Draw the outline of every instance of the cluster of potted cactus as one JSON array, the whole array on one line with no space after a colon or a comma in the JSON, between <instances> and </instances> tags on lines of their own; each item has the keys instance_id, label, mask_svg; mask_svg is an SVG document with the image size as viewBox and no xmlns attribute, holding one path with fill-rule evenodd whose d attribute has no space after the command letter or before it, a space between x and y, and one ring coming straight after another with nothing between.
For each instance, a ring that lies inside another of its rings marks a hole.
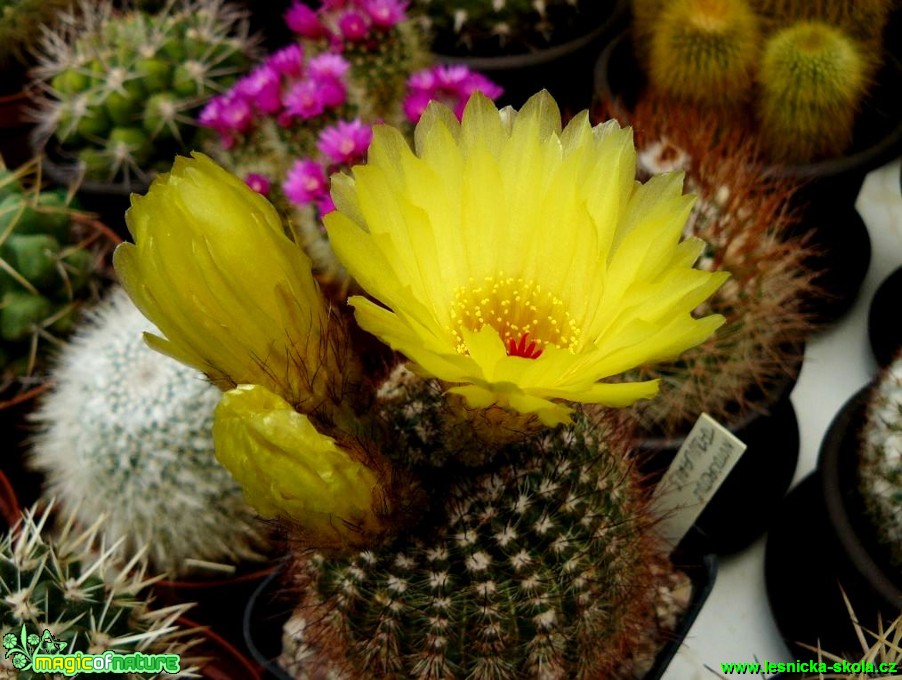
<instances>
[{"instance_id":1,"label":"cluster of potted cactus","mask_svg":"<svg viewBox=\"0 0 902 680\"><path fill-rule=\"evenodd\" d=\"M283 18L293 40L264 56L248 31L248 13L225 0L85 1L67 11L56 6L36 48L36 138L60 174L131 191L126 238L113 257L119 285L109 290L105 259L115 235L77 208L76 189L48 189L36 164L0 176L0 389L42 387L29 418L26 464L43 481L40 503L22 513L0 473L0 507L11 527L0 542L1 674L25 672L36 650L180 654L181 671L202 672L183 585L220 588L222 575L275 567L286 606L277 675L372 679L635 678L660 672L660 646L683 635L699 590L681 562L744 549L764 528L794 474L799 438L790 394L814 319L809 300L823 295L816 248L793 203L797 187L761 162L803 163L841 153L876 72L887 2L825 0L807 8L785 0L633 0L635 31L653 95L622 109L582 111L544 91L525 98L461 62L435 63L437 52L465 49L467 58L509 49L529 58L564 40L591 51L620 16L621 4L569 0L288 0ZM824 488L854 469L856 488L833 495L866 542L884 605L899 606L901 401L899 358L868 396L853 464L822 475ZM654 485L704 413L747 443L747 451L677 549L661 535L663 493ZM202 601L202 620L231 636L248 592ZM31 4L0 1L4 17ZM760 138L725 120L766 128ZM850 579L849 600L868 606ZM242 665L237 677L256 677L259 669Z\"/></svg>"},{"instance_id":2,"label":"cluster of potted cactus","mask_svg":"<svg viewBox=\"0 0 902 680\"><path fill-rule=\"evenodd\" d=\"M636 2L636 42L650 82L657 92L685 103L724 109L724 121L745 117L747 125L759 128L762 146L768 158L775 163L803 164L839 156L851 143L855 121L882 60L882 35L892 4L888 2L855 3L838 0L810 4L739 0L678 0L672 3Z\"/></svg>"}]
</instances>

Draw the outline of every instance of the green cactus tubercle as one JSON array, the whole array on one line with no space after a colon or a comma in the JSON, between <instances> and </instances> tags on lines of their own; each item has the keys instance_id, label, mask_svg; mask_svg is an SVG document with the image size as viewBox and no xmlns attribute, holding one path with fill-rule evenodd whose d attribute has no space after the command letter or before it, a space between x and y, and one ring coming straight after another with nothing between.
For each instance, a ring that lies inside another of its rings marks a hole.
<instances>
[{"instance_id":1,"label":"green cactus tubercle","mask_svg":"<svg viewBox=\"0 0 902 680\"><path fill-rule=\"evenodd\" d=\"M760 124L762 141L773 160L784 162L810 162L841 153L850 144L856 114L867 87L868 61L855 41L836 28L819 21L797 23L774 34L767 42L759 74L760 92L757 111Z\"/></svg>"},{"instance_id":2,"label":"green cactus tubercle","mask_svg":"<svg viewBox=\"0 0 902 680\"><path fill-rule=\"evenodd\" d=\"M657 556L647 533L648 518L624 459L605 446L606 433L580 418L575 425L511 447L511 461L498 469L452 482L437 517L419 536L402 538L395 544L341 559L308 554L301 558L298 578L307 595L299 610L307 623L299 654L320 668L347 678L473 678L542 677L599 678L623 661L622 650L635 642L647 621L653 589L651 574Z\"/></svg>"},{"instance_id":3,"label":"green cactus tubercle","mask_svg":"<svg viewBox=\"0 0 902 680\"><path fill-rule=\"evenodd\" d=\"M177 621L192 605L184 604L154 610L142 594L154 580L146 577L141 560L137 558L121 571L111 558L111 549L97 551L98 531L106 516L100 515L86 530L78 531L71 519L61 519L62 525L53 528L50 510L28 509L15 528L0 539L0 629L4 633L0 661L0 677L14 677L24 680L40 678L63 678L62 674L47 675L27 670L29 655L40 649L47 653L51 644L54 652L100 654L108 650L120 653L181 654L181 670L187 673L198 670L189 652L191 641ZM129 673L124 676L130 680L147 677L147 673Z\"/></svg>"},{"instance_id":4,"label":"green cactus tubercle","mask_svg":"<svg viewBox=\"0 0 902 680\"><path fill-rule=\"evenodd\" d=\"M57 33L47 33L41 44L40 65L34 71L35 79L46 95L39 100L39 137L56 139L66 153L80 159L90 180L119 181L135 177L145 180L149 171L166 167L176 153L189 147L195 134L195 116L206 99L227 89L250 65L254 52L254 41L248 37L245 15L221 0L178 0L156 15L134 10L118 12L109 0L94 4L83 3L79 12L67 16Z\"/></svg>"}]
</instances>

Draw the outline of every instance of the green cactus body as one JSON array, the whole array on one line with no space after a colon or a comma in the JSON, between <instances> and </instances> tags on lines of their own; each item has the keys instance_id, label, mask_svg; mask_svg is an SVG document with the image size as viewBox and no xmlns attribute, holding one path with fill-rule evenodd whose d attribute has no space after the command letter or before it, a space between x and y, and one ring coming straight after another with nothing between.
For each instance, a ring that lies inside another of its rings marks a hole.
<instances>
[{"instance_id":1,"label":"green cactus body","mask_svg":"<svg viewBox=\"0 0 902 680\"><path fill-rule=\"evenodd\" d=\"M413 679L436 678L605 678L648 625L654 591L652 572L660 561L647 532L649 519L622 453L608 448L610 431L592 426L581 416L574 425L509 448L510 461L493 471L458 479L435 495L446 500L419 536L399 539L395 544L338 560L317 554L301 556L297 577L305 595L297 614L304 618L304 632L289 664L300 677L383 678Z\"/></svg>"},{"instance_id":2,"label":"green cactus body","mask_svg":"<svg viewBox=\"0 0 902 680\"><path fill-rule=\"evenodd\" d=\"M760 33L757 19L744 0L675 0L664 9L654 25L649 58L649 73L651 81L657 88L676 98L705 105L734 107L743 104L751 95L756 65L760 51Z\"/></svg>"},{"instance_id":3,"label":"green cactus body","mask_svg":"<svg viewBox=\"0 0 902 680\"><path fill-rule=\"evenodd\" d=\"M211 431L214 409L221 394L197 372L151 350L143 341L142 331L153 329L120 289L110 299L91 312L90 320L62 351L52 374L54 389L45 396L32 418L39 425L31 453L31 464L46 473L47 492L87 525L99 514L109 515L100 530L108 545L117 544L126 559L147 543L150 566L179 576L189 572L193 560L232 562L255 557L262 546L262 529L236 483L214 457Z\"/></svg>"},{"instance_id":4,"label":"green cactus body","mask_svg":"<svg viewBox=\"0 0 902 680\"><path fill-rule=\"evenodd\" d=\"M762 143L772 159L779 162L804 163L840 154L851 142L855 117L867 87L868 61L857 43L836 28L820 22L800 22L776 33L767 41L759 74L760 92L757 107Z\"/></svg>"},{"instance_id":5,"label":"green cactus body","mask_svg":"<svg viewBox=\"0 0 902 680\"><path fill-rule=\"evenodd\" d=\"M36 182L36 161L7 174L6 180L0 179L0 345L4 350L5 359L0 365L0 390L40 373L46 355L45 348L60 344L68 332L61 319L74 317L84 302L95 295L101 278L97 265L97 253L85 249L77 241L84 235L76 233L81 225L77 221L78 212L70 206L70 197L62 190L42 191Z\"/></svg>"},{"instance_id":6,"label":"green cactus body","mask_svg":"<svg viewBox=\"0 0 902 680\"><path fill-rule=\"evenodd\" d=\"M38 103L39 136L44 139L54 138L61 143L63 152L82 161L89 179L108 181L146 180L153 161L164 160L171 163L173 156L188 149L195 133L194 117L202 104L213 95L223 91L251 64L255 43L248 36L245 15L221 0L179 0L155 15L133 10L119 14L109 0L97 4L83 3L78 12L66 16L57 33L46 34L41 45L40 66L33 71L37 82L46 94Z\"/></svg>"},{"instance_id":7,"label":"green cactus body","mask_svg":"<svg viewBox=\"0 0 902 680\"><path fill-rule=\"evenodd\" d=\"M887 548L894 566L902 573L902 354L881 374L869 401L866 426L862 432L859 465L859 489L872 524L876 529L880 540Z\"/></svg>"},{"instance_id":8,"label":"green cactus body","mask_svg":"<svg viewBox=\"0 0 902 680\"><path fill-rule=\"evenodd\" d=\"M123 572L113 563L110 551L94 552L99 531L106 517L98 516L87 530L79 534L70 520L52 533L49 511L40 515L33 509L26 512L16 528L0 539L0 630L3 634L3 647L0 658L0 677L30 680L38 678L62 680L63 674L44 674L25 669L29 662L27 656L39 650L46 653L72 653L100 654L108 650L123 654L138 652L146 654L180 654L181 675L196 673L197 667L189 652L191 640L175 620L192 606L185 603L153 611L141 594L154 581L145 577L142 564L137 559ZM122 676L131 679L150 677L149 673L129 673Z\"/></svg>"}]
</instances>

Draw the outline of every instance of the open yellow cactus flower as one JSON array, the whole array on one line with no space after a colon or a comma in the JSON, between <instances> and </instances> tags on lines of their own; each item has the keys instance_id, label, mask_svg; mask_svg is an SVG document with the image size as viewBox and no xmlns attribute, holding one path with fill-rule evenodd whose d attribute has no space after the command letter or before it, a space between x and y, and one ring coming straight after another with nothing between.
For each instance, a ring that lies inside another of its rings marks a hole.
<instances>
[{"instance_id":1,"label":"open yellow cactus flower","mask_svg":"<svg viewBox=\"0 0 902 680\"><path fill-rule=\"evenodd\" d=\"M329 238L339 258L371 298L351 297L359 324L408 357L420 373L442 379L474 409L496 405L521 413L535 413L546 426L569 421L568 401L624 406L657 393L657 382L602 382L608 378L645 363L669 359L706 339L725 320L717 314L695 319L691 312L723 283L729 274L692 268L705 244L696 238L680 241L694 198L682 193L682 173L657 176L642 185L635 181L636 154L631 132L612 121L593 127L584 111L563 128L556 102L544 91L530 99L519 112L498 108L478 93L472 97L460 123L446 106L432 102L415 130L415 152L395 128L377 125L366 164L333 179L332 190L337 209L325 217Z\"/></svg>"}]
</instances>

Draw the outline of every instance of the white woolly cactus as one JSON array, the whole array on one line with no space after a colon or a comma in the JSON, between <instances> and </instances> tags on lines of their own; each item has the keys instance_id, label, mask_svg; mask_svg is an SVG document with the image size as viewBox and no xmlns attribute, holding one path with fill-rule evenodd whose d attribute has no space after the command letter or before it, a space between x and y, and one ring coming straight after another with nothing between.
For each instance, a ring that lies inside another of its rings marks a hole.
<instances>
[{"instance_id":1,"label":"white woolly cactus","mask_svg":"<svg viewBox=\"0 0 902 680\"><path fill-rule=\"evenodd\" d=\"M887 546L894 564L902 569L902 353L882 373L871 396L867 413L867 423L862 433L859 469L860 491L869 515L881 541Z\"/></svg>"},{"instance_id":2,"label":"white woolly cactus","mask_svg":"<svg viewBox=\"0 0 902 680\"><path fill-rule=\"evenodd\" d=\"M15 528L0 540L0 625L3 647L0 657L0 678L64 678L62 674L35 673L27 669L33 653L101 654L105 652L180 655L179 670L173 677L197 677L197 668L187 653L192 644L190 633L176 622L192 605L180 604L156 610L140 595L155 579L146 577L142 556L138 555L121 571L113 558L115 546L101 546L97 552L98 541L106 516L98 516L88 529L79 533L70 517L57 532L51 532L50 509L42 513L30 508ZM147 673L126 673L120 677L133 678L147 677Z\"/></svg>"},{"instance_id":3,"label":"white woolly cactus","mask_svg":"<svg viewBox=\"0 0 902 680\"><path fill-rule=\"evenodd\" d=\"M62 352L52 376L55 385L32 416L40 427L33 444L32 465L47 474L47 495L57 497L65 508L71 508L86 526L102 513L109 515L101 530L108 544L121 540L123 554L129 556L146 543L151 567L177 575L186 573L194 560L234 562L254 558L263 543L260 522L244 501L240 488L213 455L212 428L213 412L221 394L200 373L146 347L141 332L154 329L120 289L115 291L108 301L93 311L90 320Z\"/></svg>"}]
</instances>

